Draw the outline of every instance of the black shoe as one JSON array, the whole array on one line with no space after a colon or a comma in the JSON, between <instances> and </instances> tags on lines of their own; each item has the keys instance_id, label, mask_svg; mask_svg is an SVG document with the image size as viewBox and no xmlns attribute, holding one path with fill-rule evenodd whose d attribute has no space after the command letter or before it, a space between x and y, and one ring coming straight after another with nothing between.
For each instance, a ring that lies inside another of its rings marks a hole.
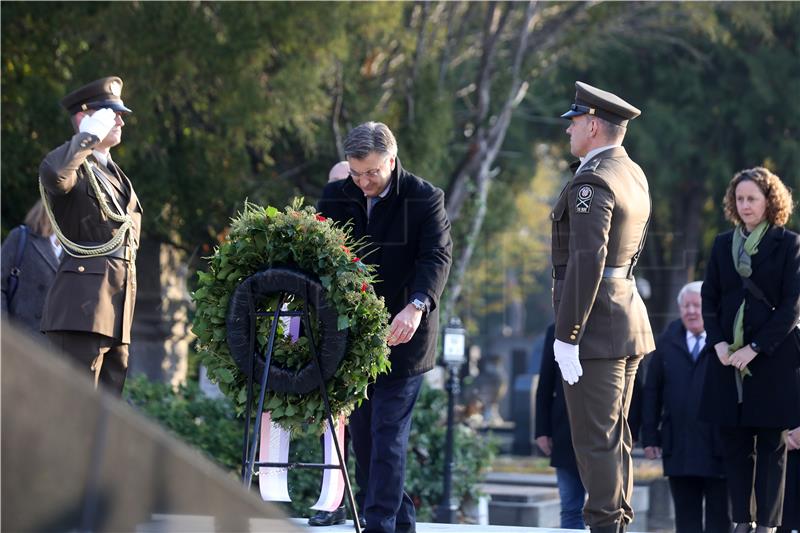
<instances>
[{"instance_id":1,"label":"black shoe","mask_svg":"<svg viewBox=\"0 0 800 533\"><path fill-rule=\"evenodd\" d=\"M734 529L734 533L752 533L755 529L753 523L737 523Z\"/></svg>"},{"instance_id":2,"label":"black shoe","mask_svg":"<svg viewBox=\"0 0 800 533\"><path fill-rule=\"evenodd\" d=\"M364 516L359 516L358 518L360 526L362 529L366 529L366 524L367 526L366 520Z\"/></svg>"},{"instance_id":3,"label":"black shoe","mask_svg":"<svg viewBox=\"0 0 800 533\"><path fill-rule=\"evenodd\" d=\"M346 510L344 506L342 506L332 512L324 511L319 511L313 516L308 519L308 524L311 526L327 526L343 524L346 520Z\"/></svg>"}]
</instances>

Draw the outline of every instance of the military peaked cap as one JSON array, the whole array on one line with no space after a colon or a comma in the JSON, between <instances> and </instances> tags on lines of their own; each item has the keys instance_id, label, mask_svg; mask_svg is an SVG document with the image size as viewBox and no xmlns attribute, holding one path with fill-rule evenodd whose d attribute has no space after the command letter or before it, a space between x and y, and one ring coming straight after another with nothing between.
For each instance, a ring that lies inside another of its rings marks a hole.
<instances>
[{"instance_id":1,"label":"military peaked cap","mask_svg":"<svg viewBox=\"0 0 800 533\"><path fill-rule=\"evenodd\" d=\"M575 84L576 90L575 102L571 105L570 110L560 116L564 119L585 114L591 114L615 124L625 127L628 121L637 117L641 114L640 110L612 93L596 88L578 80Z\"/></svg>"},{"instance_id":2,"label":"military peaked cap","mask_svg":"<svg viewBox=\"0 0 800 533\"><path fill-rule=\"evenodd\" d=\"M117 112L130 113L133 111L126 107L121 98L121 94L123 83L119 77L112 76L96 80L70 93L61 99L61 105L71 114L92 109L96 109L109 108Z\"/></svg>"}]
</instances>

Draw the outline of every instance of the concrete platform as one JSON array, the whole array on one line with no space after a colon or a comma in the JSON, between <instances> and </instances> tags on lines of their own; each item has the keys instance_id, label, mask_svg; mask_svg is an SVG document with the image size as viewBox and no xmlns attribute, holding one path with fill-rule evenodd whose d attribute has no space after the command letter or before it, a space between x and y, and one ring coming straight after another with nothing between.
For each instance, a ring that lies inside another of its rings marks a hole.
<instances>
[{"instance_id":1,"label":"concrete platform","mask_svg":"<svg viewBox=\"0 0 800 533\"><path fill-rule=\"evenodd\" d=\"M545 533L586 533L586 530L575 530L544 528L517 527L509 526L487 525L445 524L435 523L417 523L416 529L417 533L518 533L526 532ZM346 524L323 527L309 527L306 520L296 519L291 519L297 526L302 528L307 531L315 531L318 533L351 533L355 531L352 521L348 520Z\"/></svg>"},{"instance_id":2,"label":"concrete platform","mask_svg":"<svg viewBox=\"0 0 800 533\"><path fill-rule=\"evenodd\" d=\"M217 523L214 517L193 515L163 515L153 515L153 520L145 524L141 524L135 529L135 533L231 533L223 524ZM317 533L349 533L356 532L353 523L350 519L345 524L323 527L312 527L307 525L307 519L292 518L287 521L279 519L245 519L244 524L247 524L242 532L257 533L288 533L292 532L313 531ZM416 533L520 533L524 532L547 533L580 533L579 530L519 527L491 525L442 524L435 523L417 523Z\"/></svg>"},{"instance_id":3,"label":"concrete platform","mask_svg":"<svg viewBox=\"0 0 800 533\"><path fill-rule=\"evenodd\" d=\"M214 517L198 515L173 515L155 514L152 521L140 525L135 529L135 533L231 533L223 524L217 523ZM308 531L319 533L347 533L356 532L353 523L350 519L345 524L323 527L312 527L307 525L307 519L291 518L287 520L279 519L270 519L244 518L245 528L236 531L255 533L284 533ZM417 523L416 533L520 533L524 532L539 533L586 533L586 530L488 525Z\"/></svg>"}]
</instances>

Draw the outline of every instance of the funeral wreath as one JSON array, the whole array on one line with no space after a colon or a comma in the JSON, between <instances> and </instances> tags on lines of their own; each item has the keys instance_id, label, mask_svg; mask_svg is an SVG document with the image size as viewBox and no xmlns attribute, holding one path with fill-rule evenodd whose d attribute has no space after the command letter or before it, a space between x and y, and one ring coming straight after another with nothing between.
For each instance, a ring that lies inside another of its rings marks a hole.
<instances>
[{"instance_id":1,"label":"funeral wreath","mask_svg":"<svg viewBox=\"0 0 800 533\"><path fill-rule=\"evenodd\" d=\"M238 286L252 275L271 268L296 270L318 281L324 290L326 300L337 314L336 329L347 331L347 340L343 358L326 385L333 416L348 414L365 397L368 384L390 369L387 342L389 316L383 301L373 290L375 279L373 267L364 263L353 253L362 244L352 238L348 226L338 226L298 199L282 211L246 202L243 211L233 219L225 241L213 251L207 272L200 272L197 290L192 295L197 308L192 330L196 336L200 362L206 367L209 376L234 403L240 414L246 407L247 375L232 355L227 340L226 318L231 300ZM265 403L273 421L291 432L322 431L326 417L324 403L318 387L302 394L272 391L268 382ZM307 332L294 339L289 335L288 321L279 321L271 363L285 372L300 371L312 363L312 353ZM256 322L254 341L256 354L264 355L272 319L260 317ZM279 293L269 294L259 304L259 310L270 312L277 306ZM311 334L320 351L319 317L311 306ZM294 294L285 304L289 310L301 310L305 302ZM257 392L260 373L254 376Z\"/></svg>"}]
</instances>

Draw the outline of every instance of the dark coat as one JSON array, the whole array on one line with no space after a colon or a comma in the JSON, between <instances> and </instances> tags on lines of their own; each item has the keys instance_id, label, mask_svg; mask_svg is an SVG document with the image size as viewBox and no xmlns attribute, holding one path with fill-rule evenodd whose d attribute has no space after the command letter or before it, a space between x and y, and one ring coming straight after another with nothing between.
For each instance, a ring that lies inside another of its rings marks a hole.
<instances>
[{"instance_id":1,"label":"dark coat","mask_svg":"<svg viewBox=\"0 0 800 533\"><path fill-rule=\"evenodd\" d=\"M452 244L450 236L450 224L444 206L444 193L426 181L402 169L400 160L396 158L396 165L391 177L391 189L388 195L375 205L368 220L365 195L351 178L327 184L317 207L322 214L340 223L352 221L352 236L356 239L365 239L365 246L356 252L365 263L377 266L376 293L384 298L392 320L410 301L413 293L424 293L431 301L431 310L423 317L418 329L410 341L392 348L390 358L392 367L390 376L396 378L418 375L434 368L439 321L439 300L447 280L451 264Z\"/></svg>"},{"instance_id":2,"label":"dark coat","mask_svg":"<svg viewBox=\"0 0 800 533\"><path fill-rule=\"evenodd\" d=\"M717 427L698 420L697 415L709 361L716 356L708 343L694 362L686 344L686 329L679 318L671 323L656 341L656 348L648 363L643 402L642 446L660 446L662 450L664 475L671 476L723 477L720 436Z\"/></svg>"},{"instance_id":3,"label":"dark coat","mask_svg":"<svg viewBox=\"0 0 800 533\"><path fill-rule=\"evenodd\" d=\"M54 280L59 263L48 238L27 231L27 239L20 263L16 265L20 270L19 279L16 292L12 301L8 302L9 276L15 262L21 234L21 227L15 227L9 234L3 243L0 258L2 265L2 311L12 318L16 324L24 327L34 333L40 334L40 324L44 304L47 293Z\"/></svg>"},{"instance_id":4,"label":"dark coat","mask_svg":"<svg viewBox=\"0 0 800 533\"><path fill-rule=\"evenodd\" d=\"M580 345L580 359L613 359L650 353L655 347L647 310L632 278L603 277L604 267L628 267L641 250L651 210L648 182L641 168L629 158L624 148L619 146L601 152L588 161L562 191L551 213L552 226L551 257L555 271L564 270L563 276L557 274L553 289L553 301L556 318L556 338L567 343Z\"/></svg>"},{"instance_id":5,"label":"dark coat","mask_svg":"<svg viewBox=\"0 0 800 533\"><path fill-rule=\"evenodd\" d=\"M535 437L547 436L552 438L553 443L550 465L556 468L568 468L577 473L577 464L572 442L571 433L560 372L555 361L553 348L555 325L550 325L547 330L545 336L536 395L535 418Z\"/></svg>"},{"instance_id":6,"label":"dark coat","mask_svg":"<svg viewBox=\"0 0 800 533\"><path fill-rule=\"evenodd\" d=\"M784 506L782 520L782 528L791 529L800 529L800 450L794 450L787 453L787 461L784 500Z\"/></svg>"},{"instance_id":7,"label":"dark coat","mask_svg":"<svg viewBox=\"0 0 800 533\"><path fill-rule=\"evenodd\" d=\"M78 258L65 255L46 301L41 326L43 331L70 331L91 332L111 337L125 344L129 343L136 295L135 269L124 259L105 256ZM105 177L114 189L113 193L122 203L120 207L133 217L131 249L138 249L142 211L130 181L116 164L110 163L113 168L109 169L94 160L92 149L100 141L89 133L76 133L70 140L48 154L40 164L40 179L48 195L54 215L65 237L79 244L108 242L121 225L105 217L101 212L97 197L81 164L88 159ZM101 190L111 209L116 210L108 191Z\"/></svg>"},{"instance_id":8,"label":"dark coat","mask_svg":"<svg viewBox=\"0 0 800 533\"><path fill-rule=\"evenodd\" d=\"M748 365L752 375L743 378L743 402L738 410L734 366L722 366L717 357L712 358L707 372L701 411L701 418L721 425L774 428L790 428L800 426L800 332L796 327L800 314L800 235L780 227L772 227L764 236L752 261L753 272L750 278L775 307L774 311L744 288L741 278L734 268L732 257L732 231L719 235L714 242L702 289L702 309L709 347L721 341L732 342L734 316L743 299L746 303L744 319L744 343L756 342L763 350Z\"/></svg>"}]
</instances>

